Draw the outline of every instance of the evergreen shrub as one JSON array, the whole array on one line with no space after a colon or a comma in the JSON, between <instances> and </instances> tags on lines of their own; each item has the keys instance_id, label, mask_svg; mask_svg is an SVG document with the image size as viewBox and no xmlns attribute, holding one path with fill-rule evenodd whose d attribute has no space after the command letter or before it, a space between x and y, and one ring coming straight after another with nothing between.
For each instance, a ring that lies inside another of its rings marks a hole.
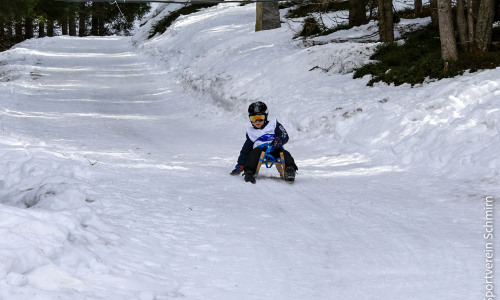
<instances>
[{"instance_id":1,"label":"evergreen shrub","mask_svg":"<svg viewBox=\"0 0 500 300\"><path fill-rule=\"evenodd\" d=\"M434 80L453 77L463 74L467 70L473 72L479 69L488 69L495 68L500 65L500 51L494 51L478 53L470 53L462 50L457 61L444 62L441 58L441 51L438 31L430 26L424 28L410 33L403 37L403 42L381 44L370 58L375 61L355 70L354 74L354 78L360 78L366 75L371 75L372 77L368 83L370 87L376 82L384 82L389 84L400 85L406 83L413 85L422 83L427 79Z\"/></svg>"}]
</instances>

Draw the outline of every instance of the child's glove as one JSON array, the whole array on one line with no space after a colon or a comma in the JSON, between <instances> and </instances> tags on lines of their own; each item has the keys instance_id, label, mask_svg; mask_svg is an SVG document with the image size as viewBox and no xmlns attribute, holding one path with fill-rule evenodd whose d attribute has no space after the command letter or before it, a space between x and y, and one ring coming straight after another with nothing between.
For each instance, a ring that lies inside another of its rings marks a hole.
<instances>
[{"instance_id":1,"label":"child's glove","mask_svg":"<svg viewBox=\"0 0 500 300\"><path fill-rule=\"evenodd\" d=\"M242 171L243 173L243 166L239 164L238 163L235 167L235 169L229 174L232 175L237 175L241 174Z\"/></svg>"},{"instance_id":2,"label":"child's glove","mask_svg":"<svg viewBox=\"0 0 500 300\"><path fill-rule=\"evenodd\" d=\"M281 139L279 137L275 137L275 139L271 142L270 147L271 145L272 149L277 149L281 147L282 147L283 143Z\"/></svg>"}]
</instances>

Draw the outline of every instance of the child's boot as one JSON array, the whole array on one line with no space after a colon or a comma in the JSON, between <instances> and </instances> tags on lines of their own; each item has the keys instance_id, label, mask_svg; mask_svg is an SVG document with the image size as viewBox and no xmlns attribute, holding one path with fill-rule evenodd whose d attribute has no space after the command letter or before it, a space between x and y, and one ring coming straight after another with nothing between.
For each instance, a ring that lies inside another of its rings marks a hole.
<instances>
[{"instance_id":1,"label":"child's boot","mask_svg":"<svg viewBox=\"0 0 500 300\"><path fill-rule=\"evenodd\" d=\"M295 178L296 171L295 170L292 166L288 166L286 169L284 176L285 176L285 181L288 181L293 182Z\"/></svg>"},{"instance_id":2,"label":"child's boot","mask_svg":"<svg viewBox=\"0 0 500 300\"><path fill-rule=\"evenodd\" d=\"M245 182L251 182L253 184L257 183L256 182L254 175L255 174L251 171L245 171L244 174L244 178Z\"/></svg>"}]
</instances>

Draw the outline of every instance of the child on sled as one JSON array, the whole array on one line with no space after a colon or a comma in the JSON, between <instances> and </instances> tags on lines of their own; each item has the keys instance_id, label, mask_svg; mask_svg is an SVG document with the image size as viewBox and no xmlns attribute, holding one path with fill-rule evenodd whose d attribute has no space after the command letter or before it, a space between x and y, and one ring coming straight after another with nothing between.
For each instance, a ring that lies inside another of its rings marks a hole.
<instances>
[{"instance_id":1,"label":"child on sled","mask_svg":"<svg viewBox=\"0 0 500 300\"><path fill-rule=\"evenodd\" d=\"M252 126L248 127L246 133L246 140L240 152L237 163L234 170L229 174L236 175L243 173L245 182L256 183L255 177L257 167L262 152L267 150L265 146L269 144L272 148L270 154L275 157L280 157L280 153L284 153L285 165L284 177L285 181L294 181L296 172L298 169L291 154L282 147L287 143L289 138L285 128L275 119L267 120L268 113L266 104L260 101L251 104L248 109L249 116Z\"/></svg>"}]
</instances>

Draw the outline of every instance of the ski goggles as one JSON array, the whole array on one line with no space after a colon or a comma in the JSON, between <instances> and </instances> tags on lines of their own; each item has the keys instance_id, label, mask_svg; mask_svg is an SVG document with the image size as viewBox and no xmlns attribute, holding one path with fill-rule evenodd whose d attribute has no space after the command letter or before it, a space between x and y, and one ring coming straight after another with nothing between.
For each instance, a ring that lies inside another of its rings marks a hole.
<instances>
[{"instance_id":1,"label":"ski goggles","mask_svg":"<svg viewBox=\"0 0 500 300\"><path fill-rule=\"evenodd\" d=\"M253 123L259 121L265 121L266 116L264 115L251 115L253 116L249 116L251 122Z\"/></svg>"}]
</instances>

